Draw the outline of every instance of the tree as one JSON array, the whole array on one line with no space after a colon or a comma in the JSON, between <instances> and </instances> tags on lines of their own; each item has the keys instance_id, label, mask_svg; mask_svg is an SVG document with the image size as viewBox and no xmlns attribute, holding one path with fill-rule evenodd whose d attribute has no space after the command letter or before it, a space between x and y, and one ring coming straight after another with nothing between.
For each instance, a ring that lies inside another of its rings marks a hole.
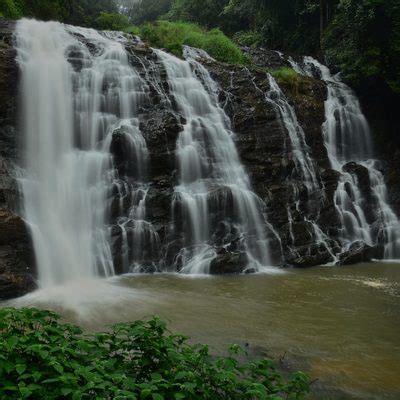
<instances>
[{"instance_id":1,"label":"tree","mask_svg":"<svg viewBox=\"0 0 400 400\"><path fill-rule=\"evenodd\" d=\"M169 19L193 22L198 23L206 27L211 28L220 26L223 15L224 8L229 4L229 0L205 0L201 1L195 0L174 0L168 15Z\"/></svg>"},{"instance_id":2,"label":"tree","mask_svg":"<svg viewBox=\"0 0 400 400\"><path fill-rule=\"evenodd\" d=\"M327 29L323 41L323 47L329 63L337 65L343 72L345 77L355 85L359 87L367 83L376 82L376 85L383 84L395 92L400 93L400 68L398 60L400 59L400 6L397 0L342 0L339 4L334 19Z\"/></svg>"},{"instance_id":3,"label":"tree","mask_svg":"<svg viewBox=\"0 0 400 400\"><path fill-rule=\"evenodd\" d=\"M111 30L120 31L128 27L130 24L128 17L124 15L117 13L110 13L102 12L99 17L95 18L95 25L98 29L107 30Z\"/></svg>"},{"instance_id":4,"label":"tree","mask_svg":"<svg viewBox=\"0 0 400 400\"><path fill-rule=\"evenodd\" d=\"M21 15L21 10L18 4L13 0L0 0L0 16L4 16L5 18L16 19L20 17Z\"/></svg>"},{"instance_id":5,"label":"tree","mask_svg":"<svg viewBox=\"0 0 400 400\"><path fill-rule=\"evenodd\" d=\"M172 4L172 0L128 0L123 2L124 12L130 17L131 21L135 24L141 24L145 22L151 22L156 20L167 13L170 9Z\"/></svg>"}]
</instances>

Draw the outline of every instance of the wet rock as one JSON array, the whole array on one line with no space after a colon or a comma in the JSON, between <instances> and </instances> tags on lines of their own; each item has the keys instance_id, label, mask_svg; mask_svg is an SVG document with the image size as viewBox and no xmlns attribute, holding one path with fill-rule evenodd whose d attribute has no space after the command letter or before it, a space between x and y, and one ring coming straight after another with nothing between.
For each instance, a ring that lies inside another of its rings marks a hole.
<instances>
[{"instance_id":1,"label":"wet rock","mask_svg":"<svg viewBox=\"0 0 400 400\"><path fill-rule=\"evenodd\" d=\"M262 68L271 69L278 69L284 67L290 67L290 64L284 59L280 56L279 52L262 48L241 47L241 48L245 55L251 59L252 63L258 67Z\"/></svg>"},{"instance_id":2,"label":"wet rock","mask_svg":"<svg viewBox=\"0 0 400 400\"><path fill-rule=\"evenodd\" d=\"M371 183L368 170L366 167L355 162L350 162L343 166L343 171L349 173L357 178L359 185L360 190L361 190L365 197L370 197L370 191Z\"/></svg>"},{"instance_id":3,"label":"wet rock","mask_svg":"<svg viewBox=\"0 0 400 400\"><path fill-rule=\"evenodd\" d=\"M22 295L36 287L35 278L35 272L32 248L27 228L21 218L6 209L0 209L0 300L4 300Z\"/></svg>"},{"instance_id":4,"label":"wet rock","mask_svg":"<svg viewBox=\"0 0 400 400\"><path fill-rule=\"evenodd\" d=\"M230 253L228 252L223 254L218 254L216 258L211 262L210 269L210 273L215 275L228 274L238 274L242 273L245 269L248 263L248 259L245 253Z\"/></svg>"},{"instance_id":5,"label":"wet rock","mask_svg":"<svg viewBox=\"0 0 400 400\"><path fill-rule=\"evenodd\" d=\"M334 260L330 252L324 244L317 243L307 246L295 247L290 253L286 255L286 261L288 265L301 268L305 268L310 267L324 265L333 261Z\"/></svg>"},{"instance_id":6,"label":"wet rock","mask_svg":"<svg viewBox=\"0 0 400 400\"><path fill-rule=\"evenodd\" d=\"M28 237L28 234L26 226L24 222L21 218L10 211L6 209L0 209L0 243L5 245L18 241L26 241Z\"/></svg>"},{"instance_id":7,"label":"wet rock","mask_svg":"<svg viewBox=\"0 0 400 400\"><path fill-rule=\"evenodd\" d=\"M297 246L303 246L307 244L312 243L314 239L311 224L306 222L302 222L300 223L296 223L292 225L292 231L294 238L294 245Z\"/></svg>"},{"instance_id":8,"label":"wet rock","mask_svg":"<svg viewBox=\"0 0 400 400\"><path fill-rule=\"evenodd\" d=\"M352 244L347 252L343 253L340 257L339 264L342 265L348 265L366 262L372 261L370 260L374 259L379 259L383 258L383 253L384 251L382 246L376 246L372 247L367 245L364 241L359 241Z\"/></svg>"}]
</instances>

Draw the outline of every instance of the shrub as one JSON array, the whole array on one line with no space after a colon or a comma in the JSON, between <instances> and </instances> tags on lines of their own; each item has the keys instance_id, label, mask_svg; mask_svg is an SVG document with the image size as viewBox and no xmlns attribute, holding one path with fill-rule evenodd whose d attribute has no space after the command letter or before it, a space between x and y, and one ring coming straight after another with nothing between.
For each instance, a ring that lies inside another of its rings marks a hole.
<instances>
[{"instance_id":1,"label":"shrub","mask_svg":"<svg viewBox=\"0 0 400 400\"><path fill-rule=\"evenodd\" d=\"M233 36L233 40L241 46L254 47L258 47L262 45L263 40L263 36L261 32L251 31L241 31L237 33Z\"/></svg>"},{"instance_id":2,"label":"shrub","mask_svg":"<svg viewBox=\"0 0 400 400\"><path fill-rule=\"evenodd\" d=\"M16 19L20 18L22 14L19 5L13 0L0 0L0 16L11 19Z\"/></svg>"},{"instance_id":3,"label":"shrub","mask_svg":"<svg viewBox=\"0 0 400 400\"><path fill-rule=\"evenodd\" d=\"M273 362L264 360L242 365L237 361L238 346L231 346L229 357L215 359L210 356L207 346L190 346L184 336L168 334L165 323L156 317L148 322L137 321L132 323L115 325L110 332L84 336L79 326L58 323L59 316L55 313L33 309L1 309L0 314L0 399L57 399L61 398L72 399L150 399L154 400L175 399L302 399L308 390L308 379L303 373L296 373L285 381L277 372Z\"/></svg>"},{"instance_id":4,"label":"shrub","mask_svg":"<svg viewBox=\"0 0 400 400\"><path fill-rule=\"evenodd\" d=\"M296 84L299 80L299 76L296 71L292 68L288 67L283 67L276 70L271 71L271 74L274 78L283 83L290 84Z\"/></svg>"},{"instance_id":5,"label":"shrub","mask_svg":"<svg viewBox=\"0 0 400 400\"><path fill-rule=\"evenodd\" d=\"M117 13L113 13L101 12L99 16L95 20L95 25L98 29L107 30L120 31L126 29L129 25L129 21L128 17L122 14Z\"/></svg>"},{"instance_id":6,"label":"shrub","mask_svg":"<svg viewBox=\"0 0 400 400\"><path fill-rule=\"evenodd\" d=\"M182 56L182 45L187 45L200 48L208 52L211 56L219 61L234 64L243 64L246 60L240 49L226 36L218 29L208 31L195 24L189 23L177 22L159 21L155 23L148 23L143 25L139 28L141 37L155 47L164 48L168 51L178 56Z\"/></svg>"},{"instance_id":7,"label":"shrub","mask_svg":"<svg viewBox=\"0 0 400 400\"><path fill-rule=\"evenodd\" d=\"M135 26L130 26L126 28L125 27L124 32L128 33L139 36L141 31L139 27Z\"/></svg>"},{"instance_id":8,"label":"shrub","mask_svg":"<svg viewBox=\"0 0 400 400\"><path fill-rule=\"evenodd\" d=\"M218 29L214 29L204 34L193 32L189 33L184 39L184 44L203 49L209 53L214 58L220 61L232 64L240 64L244 63L245 59L240 49L226 36Z\"/></svg>"},{"instance_id":9,"label":"shrub","mask_svg":"<svg viewBox=\"0 0 400 400\"><path fill-rule=\"evenodd\" d=\"M277 80L279 84L285 87L290 90L293 95L298 95L303 89L304 83L306 79L298 74L295 70L289 67L283 67L278 69L270 71L271 75Z\"/></svg>"}]
</instances>

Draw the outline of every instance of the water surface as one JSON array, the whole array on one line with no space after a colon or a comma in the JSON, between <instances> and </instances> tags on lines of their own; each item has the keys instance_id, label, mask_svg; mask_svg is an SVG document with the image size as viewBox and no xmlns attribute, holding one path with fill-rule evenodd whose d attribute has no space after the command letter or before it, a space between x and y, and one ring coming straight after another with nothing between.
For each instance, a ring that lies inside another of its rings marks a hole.
<instances>
[{"instance_id":1,"label":"water surface","mask_svg":"<svg viewBox=\"0 0 400 400\"><path fill-rule=\"evenodd\" d=\"M311 399L400 399L400 264L376 263L348 267L322 267L305 270L289 270L286 274L213 277L192 277L173 275L135 275L119 277L109 281L91 281L34 293L13 303L19 305L33 305L56 309L68 319L78 323L89 330L104 330L112 323L147 318L156 314L167 320L171 329L191 336L192 341L210 343L213 352L222 352L228 344L238 343L246 347L251 355L267 355L278 359L283 357L285 367L307 371L316 382Z\"/></svg>"}]
</instances>

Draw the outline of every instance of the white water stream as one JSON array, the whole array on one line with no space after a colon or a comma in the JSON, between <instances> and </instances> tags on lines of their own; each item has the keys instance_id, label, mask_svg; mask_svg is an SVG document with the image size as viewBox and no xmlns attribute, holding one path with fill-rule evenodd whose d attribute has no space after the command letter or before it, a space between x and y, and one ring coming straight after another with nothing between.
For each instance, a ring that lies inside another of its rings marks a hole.
<instances>
[{"instance_id":1,"label":"white water stream","mask_svg":"<svg viewBox=\"0 0 400 400\"><path fill-rule=\"evenodd\" d=\"M24 201L24 215L31 229L39 273L40 286L50 286L72 280L85 279L100 275L109 276L115 274L110 246L110 232L108 227L109 199L113 186L123 187L112 164L110 149L113 132L120 131L137 165L136 187L125 186L121 196L135 197L136 190L143 191L147 155L146 144L138 128L137 109L146 98L146 86L129 64L127 53L116 34L101 34L94 30L65 26L55 22L44 23L32 20L22 20L17 23L16 36L18 59L22 73L22 83L23 127L25 135L25 174L21 182ZM120 226L133 225L137 236L143 233L145 225L142 221L144 212L143 207L140 211L120 219ZM132 207L136 210L141 208L140 199L136 205L133 200Z\"/></svg>"},{"instance_id":2,"label":"white water stream","mask_svg":"<svg viewBox=\"0 0 400 400\"><path fill-rule=\"evenodd\" d=\"M305 57L302 66L289 59L296 72L313 78L317 74L327 84L328 96L325 105L326 120L323 127L323 134L328 155L332 168L342 173L335 195L335 206L341 222L341 236L346 248L356 241L363 241L371 246L381 242L385 247L384 258L389 259L400 258L400 221L389 204L387 189L383 175L377 167L378 162L372 158L373 156L370 128L361 108L357 98L349 87L341 80L339 75L332 75L329 69L311 57ZM345 169L352 161L363 167L368 171L370 189L373 195L373 204L369 204L362 192L358 177ZM368 207L373 207L377 223L370 218L367 214Z\"/></svg>"},{"instance_id":3,"label":"white water stream","mask_svg":"<svg viewBox=\"0 0 400 400\"><path fill-rule=\"evenodd\" d=\"M265 204L252 190L250 180L239 158L229 120L218 99L220 89L207 70L196 58L207 54L186 46L183 60L159 50L154 50L154 59L144 61L133 55L142 66L142 78L132 64L126 49L127 39L121 34L67 26L57 23L22 20L17 23L15 38L21 77L24 171L21 185L24 201L24 216L31 229L41 286L46 287L98 276L111 276L116 273L141 272L150 266L155 271L166 269L191 274L209 273L213 262L225 254L233 254L252 271L271 271L269 236L277 234L265 218ZM356 97L338 76L332 76L327 68L307 56L303 65L293 64L299 72L311 76L317 71L328 86L324 137L332 167L343 174L333 199L342 225L340 233L344 251L360 239L370 245L385 243L385 258L400 258L400 223L389 204L384 178L372 156L370 131ZM176 145L177 183L173 190L171 231L179 244L174 265L163 265L163 243L147 215L147 200L151 184L149 180L150 154L141 131L140 110L151 103L150 93L157 92L160 102L183 123ZM273 103L287 131L296 175L293 180L294 207L287 206L289 225L293 225L292 213L302 216L296 220L310 225L315 242L330 250L328 238L318 225L319 212L322 205L324 189L304 133L291 106L273 78L269 76L270 91L264 95L266 100ZM351 161L366 169L374 203L369 209L357 175L348 170ZM126 158L120 165L114 153L116 142ZM300 192L305 187L308 199L300 204ZM163 69L166 73L169 91L163 85ZM118 239L120 244L116 254L114 244Z\"/></svg>"},{"instance_id":4,"label":"white water stream","mask_svg":"<svg viewBox=\"0 0 400 400\"><path fill-rule=\"evenodd\" d=\"M197 63L191 56L190 51L186 51L187 60L181 60L162 51L156 50L157 55L162 61L167 72L169 86L178 108L186 122L177 142L177 159L179 171L179 184L175 189L175 202L181 206L184 219L188 224L185 234L185 247L182 252L184 272L193 273L208 273L212 261L216 256L215 250L210 244L213 228L209 209L217 209L223 212L232 203L233 213L227 216L235 226L243 240L250 267L259 270L271 265L264 217L262 213L262 202L251 189L249 179L239 159L233 139L233 133L229 128L229 120L222 108L219 106L215 91L215 84L206 69ZM204 83L194 73L196 66Z\"/></svg>"}]
</instances>

